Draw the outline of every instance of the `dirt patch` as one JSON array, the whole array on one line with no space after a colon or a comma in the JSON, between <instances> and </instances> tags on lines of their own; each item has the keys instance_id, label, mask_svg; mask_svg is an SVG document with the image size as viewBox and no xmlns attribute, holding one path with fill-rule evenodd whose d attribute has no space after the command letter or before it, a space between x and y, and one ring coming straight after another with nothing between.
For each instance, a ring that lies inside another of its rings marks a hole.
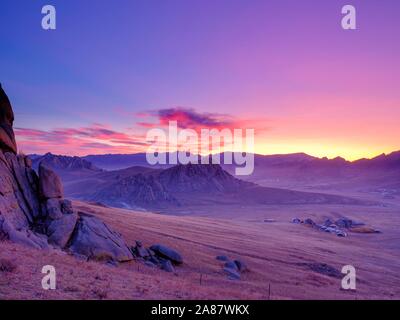
<instances>
[{"instance_id":1,"label":"dirt patch","mask_svg":"<svg viewBox=\"0 0 400 320\"><path fill-rule=\"evenodd\" d=\"M341 272L337 269L327 264L323 263L300 263L296 265L303 266L304 266L313 271L330 277L337 278L342 278L342 276Z\"/></svg>"}]
</instances>

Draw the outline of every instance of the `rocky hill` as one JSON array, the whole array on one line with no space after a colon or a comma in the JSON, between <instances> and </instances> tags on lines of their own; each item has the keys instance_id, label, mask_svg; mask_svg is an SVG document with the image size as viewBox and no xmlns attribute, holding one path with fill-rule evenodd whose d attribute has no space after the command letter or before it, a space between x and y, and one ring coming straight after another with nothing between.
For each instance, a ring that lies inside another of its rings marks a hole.
<instances>
[{"instance_id":1,"label":"rocky hill","mask_svg":"<svg viewBox=\"0 0 400 320\"><path fill-rule=\"evenodd\" d=\"M400 179L400 151L384 154L370 159L361 159L354 161L348 161L340 157L332 159L315 157L302 153L267 155L254 155L254 171L251 175L240 177L242 179L268 187L302 190L310 190L357 191L364 193L369 191L396 194L400 194L398 183ZM109 170L117 170L134 166L149 167L160 169L172 168L172 165L159 165L155 167L148 164L144 153L136 154L118 154L96 155L84 157L84 159L94 163L97 167ZM224 164L224 155L220 154L222 168L233 175L237 164Z\"/></svg>"},{"instance_id":2,"label":"rocky hill","mask_svg":"<svg viewBox=\"0 0 400 320\"><path fill-rule=\"evenodd\" d=\"M84 256L89 259L113 261L127 261L133 259L132 253L120 235L112 230L96 217L82 212L76 212L69 201L63 198L63 188L59 177L43 163L38 164L38 175L32 167L32 161L26 156L17 154L17 145L14 137L13 126L14 116L11 104L0 84L0 240L7 240L37 248L48 248L61 249L75 255Z\"/></svg>"},{"instance_id":3,"label":"rocky hill","mask_svg":"<svg viewBox=\"0 0 400 320\"><path fill-rule=\"evenodd\" d=\"M245 182L234 177L223 169L219 164L210 164L206 165L200 164L188 164L186 165L178 165L160 172L159 177L160 182L164 185L166 189L175 192L198 192L202 193L223 192L235 191L241 188L249 187L252 183Z\"/></svg>"},{"instance_id":4,"label":"rocky hill","mask_svg":"<svg viewBox=\"0 0 400 320\"><path fill-rule=\"evenodd\" d=\"M85 181L85 188L80 187L81 182L70 187L74 190L96 190L92 193L88 193L83 196L83 199L102 203L110 206L126 208L154 208L175 206L179 206L183 195L185 195L194 203L198 195L214 195L223 193L227 193L252 184L237 179L225 171L218 165L197 165L190 164L186 165L180 165L164 170L150 169L142 167L136 167L100 174L93 177L92 182Z\"/></svg>"},{"instance_id":5,"label":"rocky hill","mask_svg":"<svg viewBox=\"0 0 400 320\"><path fill-rule=\"evenodd\" d=\"M35 156L31 157L32 161L32 166L34 169L38 169L40 163L44 164L47 167L57 171L60 170L86 170L94 172L99 172L103 170L94 165L89 161L77 156L71 157L72 156L55 155L51 153L48 153L42 156Z\"/></svg>"},{"instance_id":6,"label":"rocky hill","mask_svg":"<svg viewBox=\"0 0 400 320\"><path fill-rule=\"evenodd\" d=\"M172 212L178 207L185 207L190 206L227 204L240 206L250 204L258 205L275 204L318 204L325 203L348 204L366 204L348 197L317 193L295 191L283 189L263 187L256 184L238 179L226 171L219 165L201 165L189 164L187 165L179 165L166 169L152 169L144 167L134 167L121 170L104 172L68 181L66 185L67 194L75 199L93 202L113 207L132 209L160 210L165 213Z\"/></svg>"},{"instance_id":7,"label":"rocky hill","mask_svg":"<svg viewBox=\"0 0 400 320\"><path fill-rule=\"evenodd\" d=\"M105 204L109 206L132 209L135 208L148 208L163 207L173 205L179 205L178 201L153 174L148 174L138 173L121 179L111 180L111 183L107 181L98 185L94 189L96 191L83 197L84 199Z\"/></svg>"}]
</instances>

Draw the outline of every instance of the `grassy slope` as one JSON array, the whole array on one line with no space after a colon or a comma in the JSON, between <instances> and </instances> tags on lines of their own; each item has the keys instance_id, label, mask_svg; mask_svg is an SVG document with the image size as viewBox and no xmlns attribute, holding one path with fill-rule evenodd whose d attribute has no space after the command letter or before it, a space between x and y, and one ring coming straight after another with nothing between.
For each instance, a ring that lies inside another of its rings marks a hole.
<instances>
[{"instance_id":1,"label":"grassy slope","mask_svg":"<svg viewBox=\"0 0 400 320\"><path fill-rule=\"evenodd\" d=\"M379 235L353 234L346 239L308 229L304 226L291 224L287 219L273 223L264 223L242 220L217 219L204 217L171 216L104 208L77 202L74 207L98 216L122 234L127 242L133 244L135 239L142 240L146 246L156 243L162 243L177 249L184 257L185 264L177 269L177 275L149 268L135 261L113 267L93 262L84 262L57 251L48 252L38 251L8 243L0 243L0 259L10 260L18 268L12 272L0 272L0 299L7 299L146 299L269 299L269 286L271 286L271 299L343 299L400 298L399 259L398 250L381 247L386 233ZM340 270L343 265L352 264L357 267L359 280L357 292L340 291L340 279L316 273L299 264L313 262L326 263ZM220 264L214 257L223 253L233 258L241 258L249 265L251 272L242 275L242 281L229 281L223 273ZM50 292L41 289L41 266L51 264L56 267L58 279L58 289ZM202 285L199 280L202 274Z\"/></svg>"}]
</instances>

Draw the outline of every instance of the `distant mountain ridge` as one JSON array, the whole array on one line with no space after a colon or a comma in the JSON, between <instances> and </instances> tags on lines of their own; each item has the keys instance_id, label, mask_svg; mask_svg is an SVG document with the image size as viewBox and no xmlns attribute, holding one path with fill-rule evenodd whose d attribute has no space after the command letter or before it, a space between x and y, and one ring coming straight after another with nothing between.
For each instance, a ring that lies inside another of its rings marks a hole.
<instances>
[{"instance_id":1,"label":"distant mountain ridge","mask_svg":"<svg viewBox=\"0 0 400 320\"><path fill-rule=\"evenodd\" d=\"M303 153L266 155L254 154L256 165L284 165L304 163L303 164L309 163L314 164L319 163L346 166L379 166L391 164L389 166L400 166L400 151L395 151L389 154L382 154L370 159L364 158L352 161L345 160L344 158L340 157L329 159L325 157L321 158L316 157ZM91 162L97 166L104 169L120 169L135 166L149 166L146 160L146 153L137 153L135 154L116 154L94 155L89 155L82 158ZM159 167L165 167L169 165L159 165ZM223 159L223 154L221 154L221 159Z\"/></svg>"},{"instance_id":2,"label":"distant mountain ridge","mask_svg":"<svg viewBox=\"0 0 400 320\"><path fill-rule=\"evenodd\" d=\"M103 169L108 170L117 170L131 167L136 166L141 166L145 167L150 166L147 161L145 153L138 153L134 154L115 154L93 155L89 155L81 158L88 161L92 163L96 166ZM168 166L152 166L153 168L157 167L160 168L164 168Z\"/></svg>"},{"instance_id":3,"label":"distant mountain ridge","mask_svg":"<svg viewBox=\"0 0 400 320\"><path fill-rule=\"evenodd\" d=\"M90 176L84 180L79 180L75 183L67 184L66 191L70 191L73 196L95 202L99 202L111 206L129 208L148 208L159 207L178 206L182 204L182 198L192 198L192 200L199 196L205 196L221 194L226 194L237 191L241 188L252 186L254 184L237 179L225 171L218 165L197 165L190 164L186 165L179 165L166 169L153 169L137 166L125 169L105 172Z\"/></svg>"},{"instance_id":4,"label":"distant mountain ridge","mask_svg":"<svg viewBox=\"0 0 400 320\"><path fill-rule=\"evenodd\" d=\"M339 157L334 159L318 158L303 153L265 156L255 155L255 169L252 175L238 178L233 175L236 165L209 165L193 164L173 166L169 165L154 167L147 164L144 154L128 155L129 161L148 165L142 166L137 165L117 170L105 171L84 158L49 155L33 158L34 166L43 161L60 174L65 186L66 194L74 198L102 203L111 206L129 208L142 208L167 207L212 202L221 202L241 204L246 203L269 204L289 204L334 203L345 204L352 203L353 199L346 197L349 191L376 194L381 194L385 198L400 195L400 151L387 155L383 155L370 159L363 159L351 162ZM94 156L98 165L100 159L107 159L108 165L112 165L113 154L112 155ZM117 167L126 161L125 155L117 155Z\"/></svg>"},{"instance_id":5,"label":"distant mountain ridge","mask_svg":"<svg viewBox=\"0 0 400 320\"><path fill-rule=\"evenodd\" d=\"M311 193L273 188L265 188L253 183L236 178L220 165L214 164L198 164L178 165L164 169L136 166L119 170L107 171L99 169L86 160L74 157L57 156L49 154L33 160L39 163L43 161L59 173L63 180L66 194L72 198L99 203L110 206L132 209L162 209L180 206L184 207L202 204L233 204L237 205L254 204L296 204L329 203L348 204L361 202L355 199L325 194Z\"/></svg>"},{"instance_id":6,"label":"distant mountain ridge","mask_svg":"<svg viewBox=\"0 0 400 320\"><path fill-rule=\"evenodd\" d=\"M189 164L185 165L178 165L164 170L160 172L159 177L160 182L169 190L177 192L227 192L236 190L240 188L247 187L253 184L238 179L234 177L226 171L219 165L213 164L206 165L198 164Z\"/></svg>"},{"instance_id":7,"label":"distant mountain ridge","mask_svg":"<svg viewBox=\"0 0 400 320\"><path fill-rule=\"evenodd\" d=\"M383 154L370 159L361 159L353 161L348 161L341 157L337 157L332 159L316 157L303 153L268 155L254 154L254 171L251 175L239 177L244 180L254 182L263 186L290 189L334 191L354 190L362 192L380 192L385 195L388 189L390 194L400 194L399 182L400 178L400 151L396 151L389 154ZM102 155L85 157L101 168L108 169L113 167L124 168L131 166L153 167L146 162L146 155L143 153L130 155ZM231 174L235 173L236 165L225 165L221 154L221 167ZM157 168L163 169L170 168L172 165L158 165ZM117 159L116 164L112 164L114 158Z\"/></svg>"},{"instance_id":8,"label":"distant mountain ridge","mask_svg":"<svg viewBox=\"0 0 400 320\"><path fill-rule=\"evenodd\" d=\"M50 168L56 170L82 170L84 169L94 171L102 171L102 170L89 161L88 161L83 158L75 156L71 156L55 155L51 153L47 153L43 156L35 155L31 156L33 169L34 167L36 170L41 162Z\"/></svg>"}]
</instances>

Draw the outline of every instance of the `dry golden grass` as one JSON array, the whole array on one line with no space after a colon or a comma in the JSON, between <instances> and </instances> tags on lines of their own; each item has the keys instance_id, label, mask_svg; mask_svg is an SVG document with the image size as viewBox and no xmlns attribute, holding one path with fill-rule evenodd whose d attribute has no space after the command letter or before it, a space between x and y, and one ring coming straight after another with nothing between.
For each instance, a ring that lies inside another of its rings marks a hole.
<instances>
[{"instance_id":1,"label":"dry golden grass","mask_svg":"<svg viewBox=\"0 0 400 320\"><path fill-rule=\"evenodd\" d=\"M122 234L129 245L140 239L146 247L160 242L178 250L184 258L184 264L177 268L177 275L148 267L139 262L134 261L114 267L99 263L81 261L60 251L39 251L9 243L0 243L0 258L12 261L18 268L12 272L0 272L0 299L7 299L378 299L400 299L399 254L396 248L382 246L389 241L384 235L352 235L347 238L342 238L279 220L278 215L272 216L278 221L273 223L262 223L253 220L221 219L202 217L172 216L107 208L76 202L75 208L96 215ZM339 270L343 265L352 264L357 268L357 292L351 292L340 289L340 279L317 273L306 266L311 263L325 263ZM220 254L245 260L251 271L243 274L241 281L228 280L222 271L221 263L214 258ZM41 288L41 267L48 264L55 265L57 273L57 290L47 292Z\"/></svg>"},{"instance_id":2,"label":"dry golden grass","mask_svg":"<svg viewBox=\"0 0 400 320\"><path fill-rule=\"evenodd\" d=\"M363 233L365 234L378 233L374 228L365 226L361 226L359 227L355 227L350 229L351 232L356 233Z\"/></svg>"}]
</instances>

